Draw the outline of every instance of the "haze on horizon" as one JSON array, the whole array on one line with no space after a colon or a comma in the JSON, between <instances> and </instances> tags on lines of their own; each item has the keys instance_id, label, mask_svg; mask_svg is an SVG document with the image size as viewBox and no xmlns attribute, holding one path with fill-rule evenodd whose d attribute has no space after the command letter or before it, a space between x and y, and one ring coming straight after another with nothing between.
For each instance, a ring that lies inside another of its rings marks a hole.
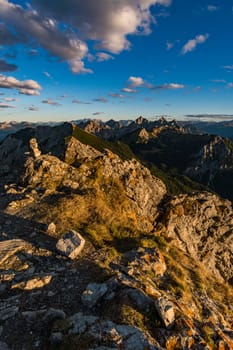
<instances>
[{"instance_id":1,"label":"haze on horizon","mask_svg":"<svg viewBox=\"0 0 233 350\"><path fill-rule=\"evenodd\" d=\"M0 0L0 121L14 120L43 121L68 120L85 118L118 119L131 119L142 115L148 118L162 114L175 116L199 114L233 114L233 49L232 45L233 23L233 2L216 0L192 0L188 1L178 0L111 0L87 1L58 0L54 2L42 0Z\"/></svg>"}]
</instances>

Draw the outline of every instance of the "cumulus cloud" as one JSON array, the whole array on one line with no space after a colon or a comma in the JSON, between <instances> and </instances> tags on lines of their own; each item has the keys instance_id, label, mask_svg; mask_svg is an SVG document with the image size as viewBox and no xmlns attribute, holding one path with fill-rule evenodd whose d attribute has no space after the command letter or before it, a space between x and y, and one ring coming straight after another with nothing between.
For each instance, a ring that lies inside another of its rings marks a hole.
<instances>
[{"instance_id":1,"label":"cumulus cloud","mask_svg":"<svg viewBox=\"0 0 233 350\"><path fill-rule=\"evenodd\" d=\"M40 93L39 91L42 89L40 85L35 81L34 80L30 80L20 81L15 78L10 76L0 75L0 88L15 89L21 94L32 95L39 95Z\"/></svg>"},{"instance_id":2,"label":"cumulus cloud","mask_svg":"<svg viewBox=\"0 0 233 350\"><path fill-rule=\"evenodd\" d=\"M139 77L130 76L127 83L129 87L134 88L143 86L145 82L144 82L143 78Z\"/></svg>"},{"instance_id":3,"label":"cumulus cloud","mask_svg":"<svg viewBox=\"0 0 233 350\"><path fill-rule=\"evenodd\" d=\"M12 72L16 70L17 70L18 67L14 64L9 63L5 60L4 59L0 59L0 72Z\"/></svg>"},{"instance_id":4,"label":"cumulus cloud","mask_svg":"<svg viewBox=\"0 0 233 350\"><path fill-rule=\"evenodd\" d=\"M19 5L14 4L6 0L0 0L0 20L4 21L9 27L12 27L16 31L21 42L35 42L44 48L51 54L60 58L60 59L69 63L73 72L75 73L84 72L89 74L90 70L85 68L82 60L88 52L88 49L86 43L82 41L71 31L62 31L59 29L59 25L56 20L46 16L42 16L39 12L29 8L25 10Z\"/></svg>"},{"instance_id":5,"label":"cumulus cloud","mask_svg":"<svg viewBox=\"0 0 233 350\"><path fill-rule=\"evenodd\" d=\"M42 103L45 104L51 105L54 106L58 106L56 107L61 106L63 106L61 104L51 99L45 99L47 100L42 100Z\"/></svg>"},{"instance_id":6,"label":"cumulus cloud","mask_svg":"<svg viewBox=\"0 0 233 350\"><path fill-rule=\"evenodd\" d=\"M228 89L229 88L233 88L233 82L231 82L227 84Z\"/></svg>"},{"instance_id":7,"label":"cumulus cloud","mask_svg":"<svg viewBox=\"0 0 233 350\"><path fill-rule=\"evenodd\" d=\"M130 93L135 93L138 91L136 90L128 87L126 87L120 90L123 92Z\"/></svg>"},{"instance_id":8,"label":"cumulus cloud","mask_svg":"<svg viewBox=\"0 0 233 350\"><path fill-rule=\"evenodd\" d=\"M84 61L88 56L88 47L89 41L93 41L95 50L104 50L113 54L118 54L122 51L130 48L130 44L128 36L133 34L148 35L150 32L151 23L156 22L151 12L151 6L156 5L162 5L166 6L170 5L171 0L102 0L95 1L91 0L59 0L55 1L39 0L32 0L30 5L25 8L7 0L0 0L0 20L5 23L3 29L7 35L0 35L0 40L6 40L9 44L17 41L24 42L31 42L42 47L52 55L60 59L69 63L71 68L74 73L91 73L92 71L84 66ZM101 62L105 60L111 59L111 55L100 52L97 56L97 61Z\"/></svg>"},{"instance_id":9,"label":"cumulus cloud","mask_svg":"<svg viewBox=\"0 0 233 350\"><path fill-rule=\"evenodd\" d=\"M83 38L93 40L97 43L97 47L116 54L131 47L126 35L138 33L147 34L150 32L150 25L153 20L150 10L151 5L159 4L167 6L172 2L169 0L101 0L96 1L90 0L79 0L75 1L71 0L57 0L56 2L44 0L33 0L33 4L38 6L39 9L44 11L45 14L53 15L60 20L71 24L73 27L78 28Z\"/></svg>"},{"instance_id":10,"label":"cumulus cloud","mask_svg":"<svg viewBox=\"0 0 233 350\"><path fill-rule=\"evenodd\" d=\"M103 97L99 97L101 98L97 98L93 99L94 102L98 102L105 103L107 102L107 99Z\"/></svg>"},{"instance_id":11,"label":"cumulus cloud","mask_svg":"<svg viewBox=\"0 0 233 350\"><path fill-rule=\"evenodd\" d=\"M195 49L197 45L202 44L209 38L209 34L204 34L206 35L198 35L193 39L189 40L183 47L181 52L183 55L194 50Z\"/></svg>"},{"instance_id":12,"label":"cumulus cloud","mask_svg":"<svg viewBox=\"0 0 233 350\"><path fill-rule=\"evenodd\" d=\"M100 52L96 54L97 60L99 62L100 62L111 60L115 58L111 55L103 52Z\"/></svg>"}]
</instances>

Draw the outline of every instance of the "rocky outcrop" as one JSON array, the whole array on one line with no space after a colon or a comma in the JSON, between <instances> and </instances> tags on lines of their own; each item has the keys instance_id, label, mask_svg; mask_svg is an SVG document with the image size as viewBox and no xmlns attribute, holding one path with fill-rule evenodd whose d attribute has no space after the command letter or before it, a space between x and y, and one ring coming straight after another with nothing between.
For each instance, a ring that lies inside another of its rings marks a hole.
<instances>
[{"instance_id":1,"label":"rocky outcrop","mask_svg":"<svg viewBox=\"0 0 233 350\"><path fill-rule=\"evenodd\" d=\"M218 278L225 280L232 281L233 275L233 213L230 201L221 199L216 195L206 192L189 195L182 195L172 198L166 205L164 209L164 213L161 219L163 226L162 232L167 237L174 240L174 244L177 245L195 259L202 262L206 268L214 274Z\"/></svg>"},{"instance_id":2,"label":"rocky outcrop","mask_svg":"<svg viewBox=\"0 0 233 350\"><path fill-rule=\"evenodd\" d=\"M71 166L54 156L48 155L43 155L35 157L29 157L25 163L25 170L22 178L24 186L28 186L49 192L66 189L83 191L84 190L101 191L105 190L108 196L113 192L107 190L115 183L118 187L120 192L118 199L127 200L129 204L126 210L134 214L129 214L133 221L135 217L139 230L151 231L157 214L157 207L164 196L166 192L166 188L162 181L151 175L150 171L134 159L124 161L117 155L106 149L104 153L99 152L99 151L72 138L69 142L65 155L65 159L72 159L72 163L77 161L76 167Z\"/></svg>"},{"instance_id":3,"label":"rocky outcrop","mask_svg":"<svg viewBox=\"0 0 233 350\"><path fill-rule=\"evenodd\" d=\"M189 165L185 171L185 174L198 181L203 181L203 177L205 176L205 181L208 186L213 186L215 176L219 171L231 169L233 168L232 158L233 160L233 152L231 147L228 147L228 143L230 146L230 141L219 136L215 136L210 142L203 146L198 153L192 156L194 160Z\"/></svg>"}]
</instances>

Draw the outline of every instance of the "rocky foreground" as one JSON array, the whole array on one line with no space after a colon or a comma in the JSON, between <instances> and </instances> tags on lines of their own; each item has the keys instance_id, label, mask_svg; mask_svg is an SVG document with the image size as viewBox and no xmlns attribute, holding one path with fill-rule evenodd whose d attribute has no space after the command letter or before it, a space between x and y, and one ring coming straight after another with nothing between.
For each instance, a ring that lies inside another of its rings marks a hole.
<instances>
[{"instance_id":1,"label":"rocky foreground","mask_svg":"<svg viewBox=\"0 0 233 350\"><path fill-rule=\"evenodd\" d=\"M199 192L170 196L161 180L151 175L150 171L135 159L123 157L100 145L83 132L82 139L70 123L54 128L26 129L8 137L0 144L1 176L0 221L0 299L0 349L96 349L100 350L121 349L125 350L188 349L233 349L233 253L233 211L230 202L208 192Z\"/></svg>"}]
</instances>

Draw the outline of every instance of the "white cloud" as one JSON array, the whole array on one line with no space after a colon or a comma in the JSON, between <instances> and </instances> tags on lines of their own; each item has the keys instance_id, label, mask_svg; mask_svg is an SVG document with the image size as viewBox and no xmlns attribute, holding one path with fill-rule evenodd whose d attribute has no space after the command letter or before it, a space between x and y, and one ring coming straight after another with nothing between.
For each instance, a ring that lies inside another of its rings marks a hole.
<instances>
[{"instance_id":1,"label":"white cloud","mask_svg":"<svg viewBox=\"0 0 233 350\"><path fill-rule=\"evenodd\" d=\"M20 81L13 77L9 76L0 75L0 88L15 89L17 89L18 90L20 94L33 95L39 95L39 91L42 89L40 85L35 81L34 80L30 80Z\"/></svg>"},{"instance_id":2,"label":"white cloud","mask_svg":"<svg viewBox=\"0 0 233 350\"><path fill-rule=\"evenodd\" d=\"M98 102L105 103L107 102L107 99L104 97L99 97L101 98L97 98L93 99L94 102Z\"/></svg>"},{"instance_id":3,"label":"white cloud","mask_svg":"<svg viewBox=\"0 0 233 350\"><path fill-rule=\"evenodd\" d=\"M45 71L46 72L43 72L46 77L51 78L51 74Z\"/></svg>"},{"instance_id":4,"label":"white cloud","mask_svg":"<svg viewBox=\"0 0 233 350\"><path fill-rule=\"evenodd\" d=\"M124 98L125 96L121 94L117 93L109 93L109 97L110 96L114 98Z\"/></svg>"},{"instance_id":5,"label":"white cloud","mask_svg":"<svg viewBox=\"0 0 233 350\"><path fill-rule=\"evenodd\" d=\"M223 68L229 70L233 70L233 65L225 65L227 66L223 66Z\"/></svg>"},{"instance_id":6,"label":"white cloud","mask_svg":"<svg viewBox=\"0 0 233 350\"><path fill-rule=\"evenodd\" d=\"M35 106L29 106L28 109L30 111L39 111L39 108Z\"/></svg>"},{"instance_id":7,"label":"white cloud","mask_svg":"<svg viewBox=\"0 0 233 350\"><path fill-rule=\"evenodd\" d=\"M130 76L127 83L129 84L127 85L133 88L138 87L139 87L143 86L145 82L144 82L143 78L139 77Z\"/></svg>"},{"instance_id":8,"label":"white cloud","mask_svg":"<svg viewBox=\"0 0 233 350\"><path fill-rule=\"evenodd\" d=\"M213 81L211 82L218 83L226 83L226 80L224 79L214 79L210 81Z\"/></svg>"},{"instance_id":9,"label":"white cloud","mask_svg":"<svg viewBox=\"0 0 233 350\"><path fill-rule=\"evenodd\" d=\"M198 44L202 44L209 38L209 34L204 34L206 35L198 35L193 39L189 40L183 47L181 52L183 55L194 50Z\"/></svg>"},{"instance_id":10,"label":"white cloud","mask_svg":"<svg viewBox=\"0 0 233 350\"><path fill-rule=\"evenodd\" d=\"M233 82L231 82L227 84L227 87L232 88L233 88Z\"/></svg>"},{"instance_id":11,"label":"white cloud","mask_svg":"<svg viewBox=\"0 0 233 350\"><path fill-rule=\"evenodd\" d=\"M137 91L137 90L130 88L124 87L126 88L124 88L121 90L122 92L131 93L136 93Z\"/></svg>"},{"instance_id":12,"label":"white cloud","mask_svg":"<svg viewBox=\"0 0 233 350\"><path fill-rule=\"evenodd\" d=\"M6 0L0 0L0 20L4 21L9 27L12 27L17 34L18 38L21 42L35 42L44 48L51 54L58 57L62 60L67 61L71 67L71 70L75 73L83 72L88 74L90 71L84 67L84 63L82 62L88 51L86 43L82 41L71 31L61 31L59 28L59 24L56 20L46 16L42 16L39 12L29 8L25 10L19 5L14 4Z\"/></svg>"},{"instance_id":13,"label":"white cloud","mask_svg":"<svg viewBox=\"0 0 233 350\"><path fill-rule=\"evenodd\" d=\"M214 12L218 10L218 7L214 5L209 5L208 4L207 9L209 12Z\"/></svg>"},{"instance_id":14,"label":"white cloud","mask_svg":"<svg viewBox=\"0 0 233 350\"><path fill-rule=\"evenodd\" d=\"M0 103L0 109L14 108L16 108L14 106L7 104Z\"/></svg>"},{"instance_id":15,"label":"white cloud","mask_svg":"<svg viewBox=\"0 0 233 350\"><path fill-rule=\"evenodd\" d=\"M3 31L4 29L6 39L0 34L0 45L2 40L9 43L20 42L36 44L42 47L52 55L57 57L63 61L69 62L71 69L74 73L92 73L91 69L86 68L84 64L84 60L91 56L88 52L88 44L92 41L91 45L96 50L104 50L112 54L117 54L130 48L130 44L128 36L134 34L147 35L151 32L150 25L156 21L151 12L151 6L158 5L169 6L172 0L100 0L96 1L90 0L59 0L55 1L39 0L32 0L30 5L25 8L7 0L0 0L0 21L4 23ZM101 61L111 59L111 55L100 53L97 56L97 61Z\"/></svg>"},{"instance_id":16,"label":"white cloud","mask_svg":"<svg viewBox=\"0 0 233 350\"><path fill-rule=\"evenodd\" d=\"M7 102L13 102L17 100L15 98L11 98L7 97L2 99Z\"/></svg>"},{"instance_id":17,"label":"white cloud","mask_svg":"<svg viewBox=\"0 0 233 350\"><path fill-rule=\"evenodd\" d=\"M168 51L172 49L174 46L175 45L174 42L171 42L167 41L166 43L166 47Z\"/></svg>"},{"instance_id":18,"label":"white cloud","mask_svg":"<svg viewBox=\"0 0 233 350\"><path fill-rule=\"evenodd\" d=\"M97 58L97 61L100 62L106 61L114 59L115 58L111 55L103 52L100 52L96 54Z\"/></svg>"},{"instance_id":19,"label":"white cloud","mask_svg":"<svg viewBox=\"0 0 233 350\"><path fill-rule=\"evenodd\" d=\"M100 0L96 1L90 0L81 1L65 0L50 1L44 0L33 0L33 4L35 5L46 14L52 15L64 22L69 23L74 27L78 28L83 38L93 40L97 42L97 46L110 52L115 54L129 48L130 44L126 35L137 33L140 28L140 33L148 34L150 31L150 25L153 20L150 10L150 6L157 4L168 6L171 2L170 0Z\"/></svg>"},{"instance_id":20,"label":"white cloud","mask_svg":"<svg viewBox=\"0 0 233 350\"><path fill-rule=\"evenodd\" d=\"M20 94L31 96L36 96L40 95L39 91L26 88L21 88L19 91Z\"/></svg>"},{"instance_id":21,"label":"white cloud","mask_svg":"<svg viewBox=\"0 0 233 350\"><path fill-rule=\"evenodd\" d=\"M166 84L155 86L154 85L153 89L158 89L167 90L171 89L172 90L183 89L185 86L183 84L173 83L164 83Z\"/></svg>"},{"instance_id":22,"label":"white cloud","mask_svg":"<svg viewBox=\"0 0 233 350\"><path fill-rule=\"evenodd\" d=\"M45 99L47 100L42 100L42 103L45 104L51 105L54 106L61 106L61 104L51 99Z\"/></svg>"},{"instance_id":23,"label":"white cloud","mask_svg":"<svg viewBox=\"0 0 233 350\"><path fill-rule=\"evenodd\" d=\"M92 104L89 102L87 102L76 99L75 99L71 102L74 104Z\"/></svg>"}]
</instances>

